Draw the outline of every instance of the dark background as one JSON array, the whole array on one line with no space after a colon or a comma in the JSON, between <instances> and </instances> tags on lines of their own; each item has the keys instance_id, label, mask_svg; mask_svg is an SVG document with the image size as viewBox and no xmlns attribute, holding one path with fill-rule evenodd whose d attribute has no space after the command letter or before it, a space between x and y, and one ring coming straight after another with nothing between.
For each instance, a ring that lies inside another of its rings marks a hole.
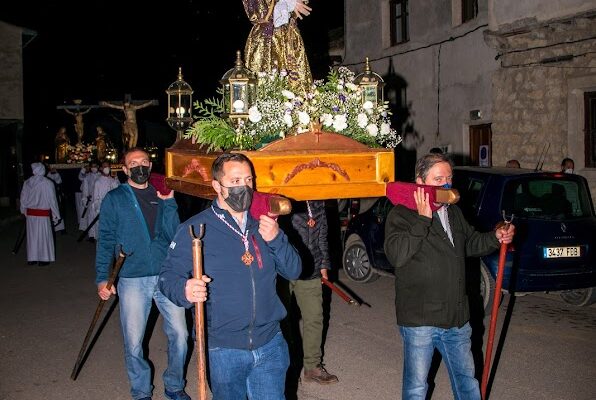
<instances>
[{"instance_id":1,"label":"dark background","mask_svg":"<svg viewBox=\"0 0 596 400\"><path fill-rule=\"evenodd\" d=\"M240 0L173 0L157 4L129 0L95 2L50 0L45 2L5 1L0 6L0 20L35 31L37 36L23 49L25 109L24 142L24 165L42 153L53 154L55 135L61 125L66 127L72 143L76 142L74 117L55 107L59 105L72 105L75 98L88 105L97 105L99 101L122 101L127 93L135 100L157 99L160 104L137 111L140 146L154 145L162 149L171 145L175 139L175 132L165 123L167 99L165 90L177 77L178 67L182 67L184 79L194 88L193 101L215 96L219 79L234 63L236 50L242 50L251 27ZM328 31L343 26L343 0L311 0L312 14L299 23L315 79L324 78L329 70L328 47ZM116 147L120 147L122 111L98 107L84 115L85 129L84 142L93 143L97 124L102 126Z\"/></svg>"}]
</instances>

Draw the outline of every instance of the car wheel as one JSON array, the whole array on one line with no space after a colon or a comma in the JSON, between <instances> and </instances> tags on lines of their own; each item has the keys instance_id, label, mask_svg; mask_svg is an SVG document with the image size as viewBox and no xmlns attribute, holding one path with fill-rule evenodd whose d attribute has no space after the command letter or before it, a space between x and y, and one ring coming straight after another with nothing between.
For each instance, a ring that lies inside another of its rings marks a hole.
<instances>
[{"instance_id":1,"label":"car wheel","mask_svg":"<svg viewBox=\"0 0 596 400\"><path fill-rule=\"evenodd\" d=\"M481 261L480 270L481 274L480 281L480 293L482 297L485 316L490 315L494 299L495 291L495 281L486 265Z\"/></svg>"},{"instance_id":2,"label":"car wheel","mask_svg":"<svg viewBox=\"0 0 596 400\"><path fill-rule=\"evenodd\" d=\"M371 282L377 279L378 275L374 270L371 264L365 247L361 239L358 236L354 235L347 240L342 260L344 271L349 279L355 282L364 283Z\"/></svg>"},{"instance_id":3,"label":"car wheel","mask_svg":"<svg viewBox=\"0 0 596 400\"><path fill-rule=\"evenodd\" d=\"M580 289L565 291L560 294L561 298L567 303L577 306L587 306L593 304L596 300L596 290L595 286L590 288Z\"/></svg>"}]
</instances>

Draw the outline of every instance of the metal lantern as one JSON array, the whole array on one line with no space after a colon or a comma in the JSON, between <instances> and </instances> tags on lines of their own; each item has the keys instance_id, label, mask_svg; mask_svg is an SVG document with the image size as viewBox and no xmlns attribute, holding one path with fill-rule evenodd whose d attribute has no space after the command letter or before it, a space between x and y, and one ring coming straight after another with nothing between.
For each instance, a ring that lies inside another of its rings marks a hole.
<instances>
[{"instance_id":1,"label":"metal lantern","mask_svg":"<svg viewBox=\"0 0 596 400\"><path fill-rule=\"evenodd\" d=\"M192 114L192 97L193 91L189 84L183 80L182 72L180 66L178 74L178 79L170 85L166 91L168 98L168 116L166 120L171 127L178 132L178 139L182 138L182 132L191 125L193 121Z\"/></svg>"},{"instance_id":2,"label":"metal lantern","mask_svg":"<svg viewBox=\"0 0 596 400\"><path fill-rule=\"evenodd\" d=\"M373 107L377 107L378 104L384 101L383 89L385 84L383 78L379 75L371 70L368 57L366 57L365 68L364 72L358 74L355 78L354 83L360 86L362 93L362 98L363 104L369 101L373 104Z\"/></svg>"},{"instance_id":3,"label":"metal lantern","mask_svg":"<svg viewBox=\"0 0 596 400\"><path fill-rule=\"evenodd\" d=\"M241 52L237 50L235 66L224 74L220 81L222 86L224 109L224 116L229 118L236 122L247 119L249 109L253 106L256 99L256 90L257 80L255 75L252 71L245 67L241 57Z\"/></svg>"}]
</instances>

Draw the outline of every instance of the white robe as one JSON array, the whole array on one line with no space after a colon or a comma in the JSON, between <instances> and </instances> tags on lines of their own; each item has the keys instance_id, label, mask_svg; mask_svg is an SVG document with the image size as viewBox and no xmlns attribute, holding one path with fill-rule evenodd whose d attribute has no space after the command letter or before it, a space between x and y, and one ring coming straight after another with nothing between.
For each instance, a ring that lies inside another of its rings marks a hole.
<instances>
[{"instance_id":1,"label":"white robe","mask_svg":"<svg viewBox=\"0 0 596 400\"><path fill-rule=\"evenodd\" d=\"M77 215L77 224L79 224L80 226L81 221L81 217L84 207L82 204L82 182L79 190L79 191L75 192L75 204ZM83 167L80 171L78 175L78 179L83 182L87 173L85 168Z\"/></svg>"},{"instance_id":2,"label":"white robe","mask_svg":"<svg viewBox=\"0 0 596 400\"><path fill-rule=\"evenodd\" d=\"M51 179L56 185L60 185L62 184L62 180L61 175L57 172L54 173L50 172L47 174L47 178ZM54 231L61 231L65 229L65 226L64 219L60 219L62 220L55 226L54 227Z\"/></svg>"},{"instance_id":3,"label":"white robe","mask_svg":"<svg viewBox=\"0 0 596 400\"><path fill-rule=\"evenodd\" d=\"M61 218L56 197L54 183L44 176L42 171L41 175L36 174L24 182L20 197L20 210L26 217L27 247L27 258L29 262L55 262L55 250L52 225L52 220L55 224ZM51 210L51 217L27 215L27 209L47 210Z\"/></svg>"},{"instance_id":4,"label":"white robe","mask_svg":"<svg viewBox=\"0 0 596 400\"><path fill-rule=\"evenodd\" d=\"M92 199L91 208L88 212L90 212L91 222L99 213L102 201L106 194L111 190L119 186L119 181L116 179L109 176L100 175L98 179L95 181L93 195ZM89 231L87 235L91 238L98 238L98 228L99 224L98 220Z\"/></svg>"},{"instance_id":5,"label":"white robe","mask_svg":"<svg viewBox=\"0 0 596 400\"><path fill-rule=\"evenodd\" d=\"M85 216L81 216L81 219L79 225L79 229L85 231L93 219L91 216L91 210L93 193L95 182L100 175L99 173L90 172L86 174L86 175L81 186L82 195L81 197L82 213L85 213ZM87 212L84 211L86 205L87 207Z\"/></svg>"}]
</instances>

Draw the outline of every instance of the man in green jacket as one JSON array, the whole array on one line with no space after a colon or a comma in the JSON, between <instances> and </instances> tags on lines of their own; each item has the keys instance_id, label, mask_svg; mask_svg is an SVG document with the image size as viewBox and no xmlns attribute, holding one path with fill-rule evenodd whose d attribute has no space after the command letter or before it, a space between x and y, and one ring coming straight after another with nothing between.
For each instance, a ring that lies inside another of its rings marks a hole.
<instances>
[{"instance_id":1,"label":"man in green jacket","mask_svg":"<svg viewBox=\"0 0 596 400\"><path fill-rule=\"evenodd\" d=\"M417 210L411 210L399 204L391 210L386 220L384 251L395 269L396 283L396 309L397 321L404 346L404 361L402 391L402 399L424 399L428 390L427 377L435 347L442 355L448 370L455 399L480 399L479 383L474 376L474 363L471 351L471 328L469 322L469 309L465 279L465 258L486 255L499 248L500 243L511 243L516 227L502 228L481 234L466 222L460 209L456 206L443 206L433 212L429 200L429 194L420 186L413 194ZM452 161L443 154L428 154L417 161L415 172L417 184L450 188L452 181Z\"/></svg>"}]
</instances>

